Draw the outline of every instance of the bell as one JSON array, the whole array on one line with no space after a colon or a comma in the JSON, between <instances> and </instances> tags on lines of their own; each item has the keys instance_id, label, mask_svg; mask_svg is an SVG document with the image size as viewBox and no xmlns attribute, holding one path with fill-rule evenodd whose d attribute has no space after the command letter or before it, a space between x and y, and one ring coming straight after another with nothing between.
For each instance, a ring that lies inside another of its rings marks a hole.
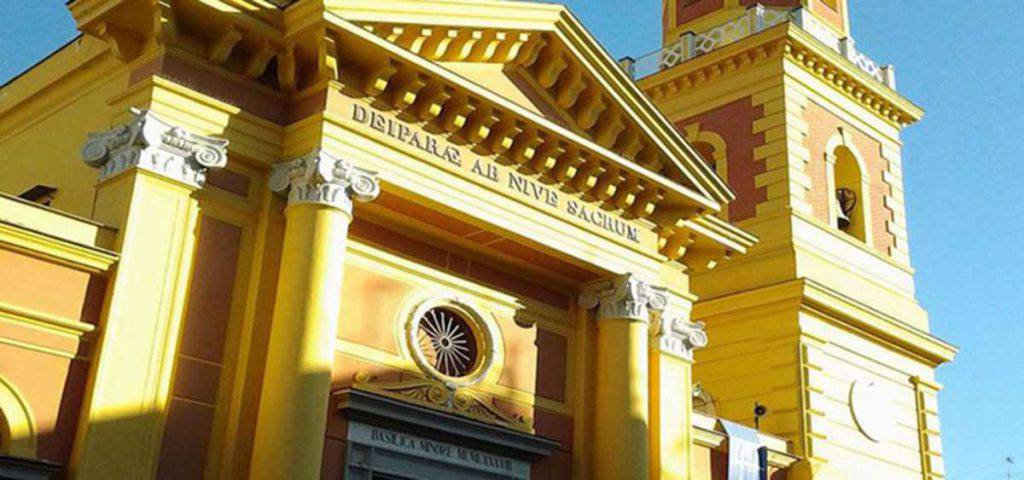
<instances>
[{"instance_id":1,"label":"bell","mask_svg":"<svg viewBox=\"0 0 1024 480\"><path fill-rule=\"evenodd\" d=\"M846 230L850 225L851 221L847 214L839 208L837 208L837 224L838 228L842 230ZM838 207L838 201L836 201L836 206Z\"/></svg>"},{"instance_id":2,"label":"bell","mask_svg":"<svg viewBox=\"0 0 1024 480\"><path fill-rule=\"evenodd\" d=\"M833 199L833 206L837 214L837 227L844 231L849 228L851 224L851 220L850 216L857 203L857 199L856 195L852 190L845 188L838 188Z\"/></svg>"}]
</instances>

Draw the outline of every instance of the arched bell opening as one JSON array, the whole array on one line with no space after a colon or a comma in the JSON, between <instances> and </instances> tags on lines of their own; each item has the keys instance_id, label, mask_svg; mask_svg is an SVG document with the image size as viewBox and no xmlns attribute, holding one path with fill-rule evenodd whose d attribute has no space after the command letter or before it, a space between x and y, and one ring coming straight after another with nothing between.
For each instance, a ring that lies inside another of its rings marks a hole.
<instances>
[{"instance_id":1,"label":"arched bell opening","mask_svg":"<svg viewBox=\"0 0 1024 480\"><path fill-rule=\"evenodd\" d=\"M858 160L853 151L845 146L839 146L834 151L832 155L834 159L834 187L831 198L831 209L835 227L853 237L863 242L867 242L869 220L866 197L867 190L864 179L864 173Z\"/></svg>"}]
</instances>

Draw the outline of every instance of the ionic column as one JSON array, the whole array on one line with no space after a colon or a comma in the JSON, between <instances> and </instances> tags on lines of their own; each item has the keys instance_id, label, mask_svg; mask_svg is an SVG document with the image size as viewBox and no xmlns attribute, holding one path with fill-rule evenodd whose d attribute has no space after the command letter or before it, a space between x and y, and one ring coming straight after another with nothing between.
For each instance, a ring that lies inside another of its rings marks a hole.
<instances>
[{"instance_id":1,"label":"ionic column","mask_svg":"<svg viewBox=\"0 0 1024 480\"><path fill-rule=\"evenodd\" d=\"M204 185L207 169L225 167L227 160L226 141L193 134L160 120L147 110L132 110L132 120L108 132L92 134L81 151L86 164L100 169L94 214L96 220L119 229L115 247L121 257L108 287L107 300L99 331L98 347L91 363L91 370L71 466L71 476L82 479L147 478L155 476L183 312L193 258L198 204L194 193Z\"/></svg>"},{"instance_id":2,"label":"ionic column","mask_svg":"<svg viewBox=\"0 0 1024 480\"><path fill-rule=\"evenodd\" d=\"M649 474L649 364L648 360L650 311L664 309L665 297L660 291L631 273L608 280L589 285L580 293L579 304L586 309L597 308L596 389L594 425L593 477L599 480L646 479Z\"/></svg>"},{"instance_id":3,"label":"ionic column","mask_svg":"<svg viewBox=\"0 0 1024 480\"><path fill-rule=\"evenodd\" d=\"M689 321L690 306L688 301L678 299L665 311L652 329L651 358L651 436L652 462L651 479L689 480L691 471L692 419L692 368L694 351L707 345L708 340L703 323L693 323Z\"/></svg>"},{"instance_id":4,"label":"ionic column","mask_svg":"<svg viewBox=\"0 0 1024 480\"><path fill-rule=\"evenodd\" d=\"M375 174L355 166L322 150L318 150L306 156L275 167L270 180L271 190L288 195L283 249L258 416L251 474L254 479L319 479L328 407L335 339L337 330L348 227L353 215L353 200L364 202L372 201L379 193L379 185Z\"/></svg>"}]
</instances>

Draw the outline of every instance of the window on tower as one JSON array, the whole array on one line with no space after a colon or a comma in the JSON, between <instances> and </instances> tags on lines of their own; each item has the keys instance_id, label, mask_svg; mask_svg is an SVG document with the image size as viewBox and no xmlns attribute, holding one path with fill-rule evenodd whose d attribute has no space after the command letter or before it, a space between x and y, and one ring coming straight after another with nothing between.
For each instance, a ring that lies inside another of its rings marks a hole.
<instances>
[{"instance_id":1,"label":"window on tower","mask_svg":"<svg viewBox=\"0 0 1024 480\"><path fill-rule=\"evenodd\" d=\"M696 142L692 144L694 148L700 155L706 164L707 164L720 175L721 175L717 168L715 157L715 149L711 144L704 142Z\"/></svg>"},{"instance_id":2,"label":"window on tower","mask_svg":"<svg viewBox=\"0 0 1024 480\"><path fill-rule=\"evenodd\" d=\"M719 135L713 132L707 131L693 131L688 133L688 137L692 146L703 162L721 179L728 184L728 165L726 144L723 138ZM729 214L729 208L723 208L721 215L722 219L728 220Z\"/></svg>"}]
</instances>

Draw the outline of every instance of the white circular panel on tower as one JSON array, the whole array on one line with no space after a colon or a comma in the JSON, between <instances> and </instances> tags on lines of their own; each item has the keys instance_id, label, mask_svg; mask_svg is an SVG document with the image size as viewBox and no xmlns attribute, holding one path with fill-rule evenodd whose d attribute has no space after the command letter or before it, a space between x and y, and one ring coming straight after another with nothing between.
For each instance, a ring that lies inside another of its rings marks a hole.
<instances>
[{"instance_id":1,"label":"white circular panel on tower","mask_svg":"<svg viewBox=\"0 0 1024 480\"><path fill-rule=\"evenodd\" d=\"M850 407L855 422L862 433L872 441L880 443L893 437L897 427L897 423L894 410L895 406L889 391L876 381L870 380L859 380L853 382L850 388Z\"/></svg>"}]
</instances>

